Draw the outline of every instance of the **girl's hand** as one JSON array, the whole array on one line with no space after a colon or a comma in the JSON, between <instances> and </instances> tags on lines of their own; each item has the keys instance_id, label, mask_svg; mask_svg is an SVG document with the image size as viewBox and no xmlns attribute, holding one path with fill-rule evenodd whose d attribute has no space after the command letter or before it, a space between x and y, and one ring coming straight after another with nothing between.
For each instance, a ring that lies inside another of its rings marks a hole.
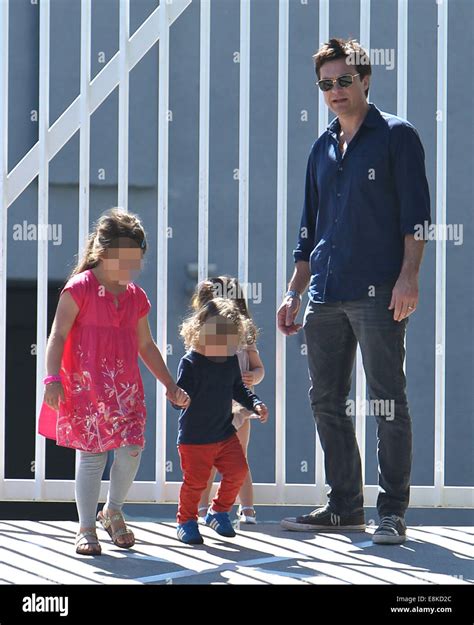
<instances>
[{"instance_id":1,"label":"girl's hand","mask_svg":"<svg viewBox=\"0 0 474 625\"><path fill-rule=\"evenodd\" d=\"M255 382L255 378L253 372L254 371L246 371L241 373L243 383L247 386L253 386Z\"/></svg>"},{"instance_id":2,"label":"girl's hand","mask_svg":"<svg viewBox=\"0 0 474 625\"><path fill-rule=\"evenodd\" d=\"M45 385L44 396L44 402L53 409L58 410L59 408L59 400L64 401L65 400L63 387L61 382L52 382Z\"/></svg>"},{"instance_id":3,"label":"girl's hand","mask_svg":"<svg viewBox=\"0 0 474 625\"><path fill-rule=\"evenodd\" d=\"M167 388L166 396L169 401L178 406L186 409L189 405L191 400L187 392L179 387L175 383Z\"/></svg>"},{"instance_id":4,"label":"girl's hand","mask_svg":"<svg viewBox=\"0 0 474 625\"><path fill-rule=\"evenodd\" d=\"M257 405L254 410L258 417L261 423L263 423L267 422L268 418L268 409L265 404L262 403Z\"/></svg>"}]
</instances>

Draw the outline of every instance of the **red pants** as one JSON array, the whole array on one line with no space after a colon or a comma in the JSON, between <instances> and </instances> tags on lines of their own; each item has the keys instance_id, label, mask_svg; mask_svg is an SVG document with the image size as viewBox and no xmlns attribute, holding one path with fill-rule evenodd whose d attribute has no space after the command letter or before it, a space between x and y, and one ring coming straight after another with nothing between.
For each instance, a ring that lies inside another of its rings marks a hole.
<instances>
[{"instance_id":1,"label":"red pants","mask_svg":"<svg viewBox=\"0 0 474 625\"><path fill-rule=\"evenodd\" d=\"M213 466L217 468L222 477L220 484L215 497L212 502L213 509L217 512L228 512L234 504L248 471L248 465L238 437L236 434L223 441L211 444L182 444L178 446L183 476L183 481L179 497L177 522L182 523L197 519L197 511L200 498L207 485Z\"/></svg>"}]
</instances>

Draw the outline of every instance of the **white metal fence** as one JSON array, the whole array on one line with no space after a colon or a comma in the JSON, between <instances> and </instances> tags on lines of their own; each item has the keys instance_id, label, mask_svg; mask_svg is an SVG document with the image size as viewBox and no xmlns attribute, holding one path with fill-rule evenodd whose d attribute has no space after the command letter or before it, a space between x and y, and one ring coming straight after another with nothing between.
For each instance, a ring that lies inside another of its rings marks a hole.
<instances>
[{"instance_id":1,"label":"white metal fence","mask_svg":"<svg viewBox=\"0 0 474 625\"><path fill-rule=\"evenodd\" d=\"M38 226L48 224L48 164L79 128L80 134L79 214L79 249L83 247L89 228L89 194L90 116L115 88L119 86L118 205L128 208L128 153L129 73L153 45L159 40L159 131L158 152L157 289L161 299L157 314L156 341L164 355L167 341L167 282L169 35L170 28L193 0L163 0L130 38L129 0L120 0L119 50L91 82L91 0L81 0L80 94L53 124L49 125L50 0L40 0L40 47L39 140L12 170L8 173L8 66L9 4L4 0L0 4L0 202L0 500L73 500L73 481L45 480L45 440L36 436L35 479L6 479L4 471L5 403L7 209L34 179L38 176ZM436 244L435 439L434 486L412 486L412 504L423 506L472 506L474 498L474 487L449 487L444 485L446 241L438 240ZM285 463L286 339L275 329L276 354L275 405L276 434L275 441L275 483L254 485L258 503L324 503L326 492L322 451L318 440L316 447L316 484L287 484ZM274 0L279 17L278 42L278 93L276 302L281 301L287 285L286 225L287 221L289 0ZM238 279L248 283L249 165L250 44L251 31L250 0L240 0L239 164ZM199 176L198 278L203 279L208 272L209 142L211 0L201 0L200 10ZM448 0L438 0L437 44L437 111L436 188L436 223L446 224L446 112ZM177 499L179 483L166 481L166 402L163 391L158 387L156 403L156 480L135 483L128 498L132 501L172 501ZM42 400L47 323L48 240L38 240L37 359L37 383L36 412L38 416ZM407 100L407 62L408 0L398 0L397 114L406 118ZM360 41L366 48L370 47L371 0L360 0ZM319 0L319 43L329 39L329 0ZM356 430L362 458L365 459L365 414L359 401ZM356 367L356 397L366 397L366 383L359 349ZM321 134L328 124L328 112L320 93L318 130ZM378 486L365 484L366 503L374 506Z\"/></svg>"}]
</instances>

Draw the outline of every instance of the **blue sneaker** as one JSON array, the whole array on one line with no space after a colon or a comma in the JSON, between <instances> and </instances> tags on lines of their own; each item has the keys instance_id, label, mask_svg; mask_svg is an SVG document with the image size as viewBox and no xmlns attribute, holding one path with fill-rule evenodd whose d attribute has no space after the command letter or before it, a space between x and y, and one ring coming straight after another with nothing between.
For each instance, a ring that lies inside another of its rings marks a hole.
<instances>
[{"instance_id":1,"label":"blue sneaker","mask_svg":"<svg viewBox=\"0 0 474 625\"><path fill-rule=\"evenodd\" d=\"M235 537L236 535L229 517L228 513L224 512L216 513L211 513L209 511L205 517L205 524L215 530L219 534L226 537Z\"/></svg>"},{"instance_id":2,"label":"blue sneaker","mask_svg":"<svg viewBox=\"0 0 474 625\"><path fill-rule=\"evenodd\" d=\"M178 524L177 529L177 536L180 541L186 544L203 544L204 541L199 531L197 522L194 520L190 520L182 524Z\"/></svg>"}]
</instances>

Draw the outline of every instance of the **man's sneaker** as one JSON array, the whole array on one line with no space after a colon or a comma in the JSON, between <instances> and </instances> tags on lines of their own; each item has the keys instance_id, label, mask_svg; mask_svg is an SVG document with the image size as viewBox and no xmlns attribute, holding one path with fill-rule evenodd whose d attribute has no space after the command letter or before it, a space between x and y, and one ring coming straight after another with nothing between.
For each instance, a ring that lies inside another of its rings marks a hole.
<instances>
[{"instance_id":1,"label":"man's sneaker","mask_svg":"<svg viewBox=\"0 0 474 625\"><path fill-rule=\"evenodd\" d=\"M209 512L208 513L205 518L205 524L215 530L219 534L226 537L235 537L236 535L229 517L228 513L224 512L213 513Z\"/></svg>"},{"instance_id":2,"label":"man's sneaker","mask_svg":"<svg viewBox=\"0 0 474 625\"><path fill-rule=\"evenodd\" d=\"M177 529L177 536L180 541L186 544L196 545L204 543L203 539L199 531L198 525L195 520L190 520L182 524L178 524Z\"/></svg>"},{"instance_id":3,"label":"man's sneaker","mask_svg":"<svg viewBox=\"0 0 474 625\"><path fill-rule=\"evenodd\" d=\"M333 512L326 506L315 509L310 514L296 517L297 518L286 518L281 521L281 527L285 529L296 531L312 531L316 530L331 531L365 531L366 527L364 514L363 512L340 515Z\"/></svg>"},{"instance_id":4,"label":"man's sneaker","mask_svg":"<svg viewBox=\"0 0 474 625\"><path fill-rule=\"evenodd\" d=\"M394 514L381 517L380 524L372 536L372 541L377 544L399 544L405 542L406 538L406 524L403 518Z\"/></svg>"}]
</instances>

